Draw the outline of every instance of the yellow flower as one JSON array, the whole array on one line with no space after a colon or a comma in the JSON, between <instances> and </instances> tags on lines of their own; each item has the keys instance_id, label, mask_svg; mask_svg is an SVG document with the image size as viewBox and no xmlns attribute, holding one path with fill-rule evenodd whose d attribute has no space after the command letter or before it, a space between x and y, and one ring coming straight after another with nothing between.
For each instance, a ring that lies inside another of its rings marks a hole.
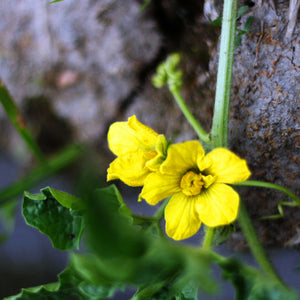
<instances>
[{"instance_id":1,"label":"yellow flower","mask_svg":"<svg viewBox=\"0 0 300 300\"><path fill-rule=\"evenodd\" d=\"M251 174L245 161L227 149L223 148L217 148L213 150L206 155L201 145L198 141L190 141L172 145L168 148L168 154L166 159L162 164L158 172L150 174L146 179L140 197L144 198L149 204L154 205L165 198L171 196L165 210L166 228L166 232L172 239L179 240L187 238L195 234L199 229L202 222L209 227L214 227L228 224L234 221L237 217L239 204L239 196L237 192L227 184L240 182L246 180Z\"/></svg>"},{"instance_id":2,"label":"yellow flower","mask_svg":"<svg viewBox=\"0 0 300 300\"><path fill-rule=\"evenodd\" d=\"M108 134L108 142L110 150L118 157L110 164L110 166L107 172L107 181L119 179L130 186L142 186L146 177L152 172L157 171L164 160L166 156L167 148L168 144L164 136L158 134L150 128L139 122L134 114L127 122L115 122L110 126Z\"/></svg>"}]
</instances>

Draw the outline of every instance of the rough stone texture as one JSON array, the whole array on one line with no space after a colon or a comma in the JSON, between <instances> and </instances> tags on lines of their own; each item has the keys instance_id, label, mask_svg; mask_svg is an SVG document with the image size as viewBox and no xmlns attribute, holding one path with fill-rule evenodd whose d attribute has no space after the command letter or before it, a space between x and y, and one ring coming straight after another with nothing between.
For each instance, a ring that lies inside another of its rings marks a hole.
<instances>
[{"instance_id":1,"label":"rough stone texture","mask_svg":"<svg viewBox=\"0 0 300 300\"><path fill-rule=\"evenodd\" d=\"M239 23L242 28L245 21L250 15L254 16L250 34L243 37L242 44L235 52L235 58L233 74L231 121L231 145L233 149L248 161L253 174L251 179L266 181L279 184L288 188L300 196L300 99L300 26L299 22L295 28L293 38L289 40L285 39L288 5L288 1L276 1L276 12L269 1L264 1L262 7L253 6L248 14L244 15ZM289 245L299 245L299 240L294 243L290 240L299 235L297 230L300 219L300 209L284 207L285 215L283 219L268 221L259 221L257 224L264 242L270 245L284 244ZM246 200L253 219L278 213L277 206L280 201L292 201L286 195L266 189L256 189L242 188L240 190Z\"/></svg>"},{"instance_id":2,"label":"rough stone texture","mask_svg":"<svg viewBox=\"0 0 300 300\"><path fill-rule=\"evenodd\" d=\"M88 1L66 1L50 4L46 1L14 1L3 0L0 5L0 75L10 90L17 103L23 108L27 108L28 100L34 99L35 110L38 111L39 104L44 105L46 99L54 114L65 120L72 129L77 140L84 141L93 141L105 132L108 120L114 119L121 103L132 91L138 87L138 74L144 67L152 61L160 47L160 35L155 27L155 23L139 11L140 6L136 1L130 0L118 1L114 0ZM9 149L15 149L17 144L12 128L7 134L11 138L1 143ZM38 137L40 128L32 126ZM31 114L28 123L37 117ZM3 112L0 116L3 120Z\"/></svg>"},{"instance_id":3,"label":"rough stone texture","mask_svg":"<svg viewBox=\"0 0 300 300\"><path fill-rule=\"evenodd\" d=\"M184 5L179 1L172 2L172 4L168 1L153 1L156 9L149 7L150 13L156 18L160 31L164 34L165 38L163 46L167 53L171 53L175 51L179 51L181 55L181 62L180 67L184 75L182 93L190 110L194 113L201 122L202 126L207 130L210 129L213 110L215 78L215 72L209 73L209 62L210 52L216 48L219 31L218 27L211 26L203 16L202 11L203 7L203 3L199 4L194 1L186 1ZM156 90L151 83L151 77L155 71L154 67L145 82L142 94L137 96L131 104L125 111L125 116L129 116L135 113L147 124L162 133L163 133L174 142L178 142L190 139L197 139L197 136L182 114L176 103L167 88ZM161 59L162 61L166 55L163 55Z\"/></svg>"}]
</instances>

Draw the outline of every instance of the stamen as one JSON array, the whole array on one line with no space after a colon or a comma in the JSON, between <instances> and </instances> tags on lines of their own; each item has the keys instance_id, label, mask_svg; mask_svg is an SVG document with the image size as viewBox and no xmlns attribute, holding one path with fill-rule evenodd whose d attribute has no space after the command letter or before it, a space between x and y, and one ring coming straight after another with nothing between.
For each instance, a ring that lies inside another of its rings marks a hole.
<instances>
[{"instance_id":1,"label":"stamen","mask_svg":"<svg viewBox=\"0 0 300 300\"><path fill-rule=\"evenodd\" d=\"M188 196L192 196L200 194L202 187L204 184L203 179L202 181L202 176L201 174L197 174L192 171L188 171L181 179L180 186L182 190L183 193Z\"/></svg>"}]
</instances>

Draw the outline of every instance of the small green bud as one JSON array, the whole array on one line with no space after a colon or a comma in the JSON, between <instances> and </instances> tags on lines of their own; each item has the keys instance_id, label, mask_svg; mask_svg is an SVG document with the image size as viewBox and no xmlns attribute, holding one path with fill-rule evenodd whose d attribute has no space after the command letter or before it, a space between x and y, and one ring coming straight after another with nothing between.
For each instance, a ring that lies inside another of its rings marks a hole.
<instances>
[{"instance_id":1,"label":"small green bud","mask_svg":"<svg viewBox=\"0 0 300 300\"><path fill-rule=\"evenodd\" d=\"M152 77L152 83L156 88L160 88L164 86L167 82L167 74L165 68L165 63L163 63L158 66L156 74Z\"/></svg>"}]
</instances>

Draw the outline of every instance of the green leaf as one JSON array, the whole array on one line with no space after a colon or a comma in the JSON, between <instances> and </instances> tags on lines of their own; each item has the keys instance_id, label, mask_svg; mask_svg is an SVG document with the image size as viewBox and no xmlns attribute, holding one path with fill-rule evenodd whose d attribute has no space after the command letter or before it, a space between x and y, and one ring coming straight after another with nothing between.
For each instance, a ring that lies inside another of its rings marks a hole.
<instances>
[{"instance_id":1,"label":"green leaf","mask_svg":"<svg viewBox=\"0 0 300 300\"><path fill-rule=\"evenodd\" d=\"M84 255L72 253L71 258L71 263L72 267L76 272L83 282L79 285L81 293L88 295L95 295L100 296L104 298L107 297L112 296L116 289L122 289L123 285L112 280L111 279L110 272L98 257L94 255Z\"/></svg>"},{"instance_id":2,"label":"green leaf","mask_svg":"<svg viewBox=\"0 0 300 300\"><path fill-rule=\"evenodd\" d=\"M232 282L234 286L236 291L236 295L235 300L281 300L283 299L296 300L297 298L295 291L289 289L281 283L274 281L269 278L265 276L257 270L253 268L240 263L237 259L231 258L223 260L219 265L223 271L223 276L227 279Z\"/></svg>"},{"instance_id":3,"label":"green leaf","mask_svg":"<svg viewBox=\"0 0 300 300\"><path fill-rule=\"evenodd\" d=\"M249 16L246 21L245 25L244 26L244 32L245 30L248 34L249 33L251 25L252 25L253 19L254 17L253 16Z\"/></svg>"},{"instance_id":4,"label":"green leaf","mask_svg":"<svg viewBox=\"0 0 300 300\"><path fill-rule=\"evenodd\" d=\"M6 300L38 300L42 299L53 300L62 300L67 298L64 294L65 293L60 293L54 292L58 287L58 283L53 283L55 284L49 284L41 286L26 289L22 289L22 291L17 295L11 296L3 299Z\"/></svg>"},{"instance_id":5,"label":"green leaf","mask_svg":"<svg viewBox=\"0 0 300 300\"><path fill-rule=\"evenodd\" d=\"M114 185L105 188L96 190L94 194L86 200L87 204L87 215L88 223L86 231L88 244L93 254L99 259L87 259L77 256L75 258L78 270L89 270L91 267L95 273L91 273L84 271L81 275L87 280L97 285L97 278L103 279L103 277L111 281L116 281L121 283L135 285L147 290L148 299L151 293L164 281L168 282L174 280L174 276L180 273L180 278L176 278L176 287L167 293L174 295L178 294L188 283L192 277L199 279L199 285L204 288L210 289L214 285L209 275L210 265L210 260L204 254L203 258L197 248L196 254L191 253L191 249L176 245L163 238L153 235L146 227L146 231L142 230L140 226L136 226L128 214L124 214L120 207L124 206L122 198ZM166 292L164 288L159 293ZM90 268L88 265L91 260Z\"/></svg>"},{"instance_id":6,"label":"green leaf","mask_svg":"<svg viewBox=\"0 0 300 300\"><path fill-rule=\"evenodd\" d=\"M218 18L212 21L211 24L221 26L222 24L222 18L220 18L222 17Z\"/></svg>"},{"instance_id":7,"label":"green leaf","mask_svg":"<svg viewBox=\"0 0 300 300\"><path fill-rule=\"evenodd\" d=\"M52 189L48 187L41 190L41 193L37 194L33 194L26 192L24 193L23 210L23 215L27 224L32 226L38 229L49 237L55 249L65 250L78 249L81 236L85 227L84 214L82 210L74 210L69 207L72 207L78 209L83 207L80 199L63 192Z\"/></svg>"},{"instance_id":8,"label":"green leaf","mask_svg":"<svg viewBox=\"0 0 300 300\"><path fill-rule=\"evenodd\" d=\"M243 35L243 34L247 34L248 32L244 30L240 29L237 29L238 34Z\"/></svg>"},{"instance_id":9,"label":"green leaf","mask_svg":"<svg viewBox=\"0 0 300 300\"><path fill-rule=\"evenodd\" d=\"M48 187L41 189L41 194L43 194L45 198L44 200L51 197L55 199L63 206L70 209L75 210L80 210L85 209L85 206L82 200L72 195L65 192L59 191L49 187Z\"/></svg>"},{"instance_id":10,"label":"green leaf","mask_svg":"<svg viewBox=\"0 0 300 300\"><path fill-rule=\"evenodd\" d=\"M110 273L111 278L120 282L125 282L137 285L147 282L151 284L158 282L163 278L172 274L176 271L182 262L175 249L170 250L169 245L152 235L142 232L140 228L133 225L132 219L128 212L116 187L114 185L101 189L97 189L89 199L86 199L88 207L87 214L88 223L87 232L87 241L95 255L99 257L103 265Z\"/></svg>"},{"instance_id":11,"label":"green leaf","mask_svg":"<svg viewBox=\"0 0 300 300\"><path fill-rule=\"evenodd\" d=\"M173 280L175 276L173 278L162 281L152 285L147 285L144 287L139 289L136 293L130 300L166 300L170 299L175 300L198 300L198 291L200 283L193 279L189 280L190 281L185 282L184 286L181 286L180 290L178 291L174 288L174 284ZM176 281L181 280L183 276L179 276L175 281L176 286Z\"/></svg>"},{"instance_id":12,"label":"green leaf","mask_svg":"<svg viewBox=\"0 0 300 300\"><path fill-rule=\"evenodd\" d=\"M59 276L59 280L61 284L60 290L74 289L76 293L82 295L88 299L91 300L105 299L105 298L113 296L114 292L118 289L123 287L118 284L113 283L102 277L98 279L97 284L92 283L92 281L85 281L83 276L81 274L86 272L93 272L95 267L91 264L94 262L90 260L88 265L88 269L82 269L83 264L76 264L74 258L78 256L75 253L71 258L70 263L67 269L62 272ZM87 257L78 255L80 257ZM94 257L88 257L91 258L96 258Z\"/></svg>"},{"instance_id":13,"label":"green leaf","mask_svg":"<svg viewBox=\"0 0 300 300\"><path fill-rule=\"evenodd\" d=\"M242 35L243 34L239 33L236 35L235 42L235 48L239 47L242 43Z\"/></svg>"},{"instance_id":14,"label":"green leaf","mask_svg":"<svg viewBox=\"0 0 300 300\"><path fill-rule=\"evenodd\" d=\"M169 283L170 279L168 278L169 279L150 285L145 285L141 286L135 294L131 299L132 300L157 300L161 299L161 300L165 299L166 300L173 296L173 294L170 294L170 287Z\"/></svg>"},{"instance_id":15,"label":"green leaf","mask_svg":"<svg viewBox=\"0 0 300 300\"><path fill-rule=\"evenodd\" d=\"M216 246L218 246L224 243L231 237L232 233L234 230L234 228L232 224L229 224L231 225L217 227L214 229L214 233L213 242Z\"/></svg>"},{"instance_id":16,"label":"green leaf","mask_svg":"<svg viewBox=\"0 0 300 300\"><path fill-rule=\"evenodd\" d=\"M140 8L139 11L140 14L151 2L151 0L144 0L144 2Z\"/></svg>"},{"instance_id":17,"label":"green leaf","mask_svg":"<svg viewBox=\"0 0 300 300\"><path fill-rule=\"evenodd\" d=\"M101 257L112 257L116 255L128 257L142 254L144 246L142 241L139 240L137 229L131 227L132 221L131 213L124 203L120 194L115 186L113 185L105 188L97 189L94 192L87 200L89 207L88 211L90 244Z\"/></svg>"},{"instance_id":18,"label":"green leaf","mask_svg":"<svg viewBox=\"0 0 300 300\"><path fill-rule=\"evenodd\" d=\"M61 2L65 0L55 0L50 2L48 3L50 4L58 2Z\"/></svg>"},{"instance_id":19,"label":"green leaf","mask_svg":"<svg viewBox=\"0 0 300 300\"><path fill-rule=\"evenodd\" d=\"M239 18L247 12L248 8L247 4L246 6L243 6L238 9L237 16L237 20Z\"/></svg>"},{"instance_id":20,"label":"green leaf","mask_svg":"<svg viewBox=\"0 0 300 300\"><path fill-rule=\"evenodd\" d=\"M81 278L73 264L71 263L58 277L59 281L55 283L48 284L32 288L24 289L17 295L11 296L4 299L5 300L39 300L43 299L48 300L68 300L76 296L83 300L96 300L105 299L112 296L117 288L111 284L98 285L94 285L88 282L86 282Z\"/></svg>"},{"instance_id":21,"label":"green leaf","mask_svg":"<svg viewBox=\"0 0 300 300\"><path fill-rule=\"evenodd\" d=\"M118 191L114 185L103 189L97 189L91 196L84 199L86 203L87 237L88 244L93 252L87 255L77 254L72 254L70 266L59 277L59 285L43 286L23 291L13 299L65 299L69 296L76 295L84 299L102 299L112 296L116 289L122 288L126 284L140 287L137 299L169 299L194 300L199 286L210 288L213 284L209 272L211 259L207 252L181 245L177 245L154 235L147 230L143 231L140 226L135 225L129 210L125 205ZM36 220L43 228L51 231L52 239L58 239L52 231L58 232L67 224L59 224L69 218L65 216L66 211L78 213L82 210L74 211L62 206L54 196L59 198L68 199L65 195L53 192L53 189L47 188L34 195L27 193L24 199L25 210L32 221ZM193 280L198 283L193 286L189 286ZM72 197L72 201L66 201L67 205L74 202ZM64 213L57 215L57 211ZM51 219L48 212L51 212Z\"/></svg>"},{"instance_id":22,"label":"green leaf","mask_svg":"<svg viewBox=\"0 0 300 300\"><path fill-rule=\"evenodd\" d=\"M198 299L198 295L199 283L196 283L195 280L191 280L182 290L179 295L178 295L174 298L177 300L196 300Z\"/></svg>"}]
</instances>

